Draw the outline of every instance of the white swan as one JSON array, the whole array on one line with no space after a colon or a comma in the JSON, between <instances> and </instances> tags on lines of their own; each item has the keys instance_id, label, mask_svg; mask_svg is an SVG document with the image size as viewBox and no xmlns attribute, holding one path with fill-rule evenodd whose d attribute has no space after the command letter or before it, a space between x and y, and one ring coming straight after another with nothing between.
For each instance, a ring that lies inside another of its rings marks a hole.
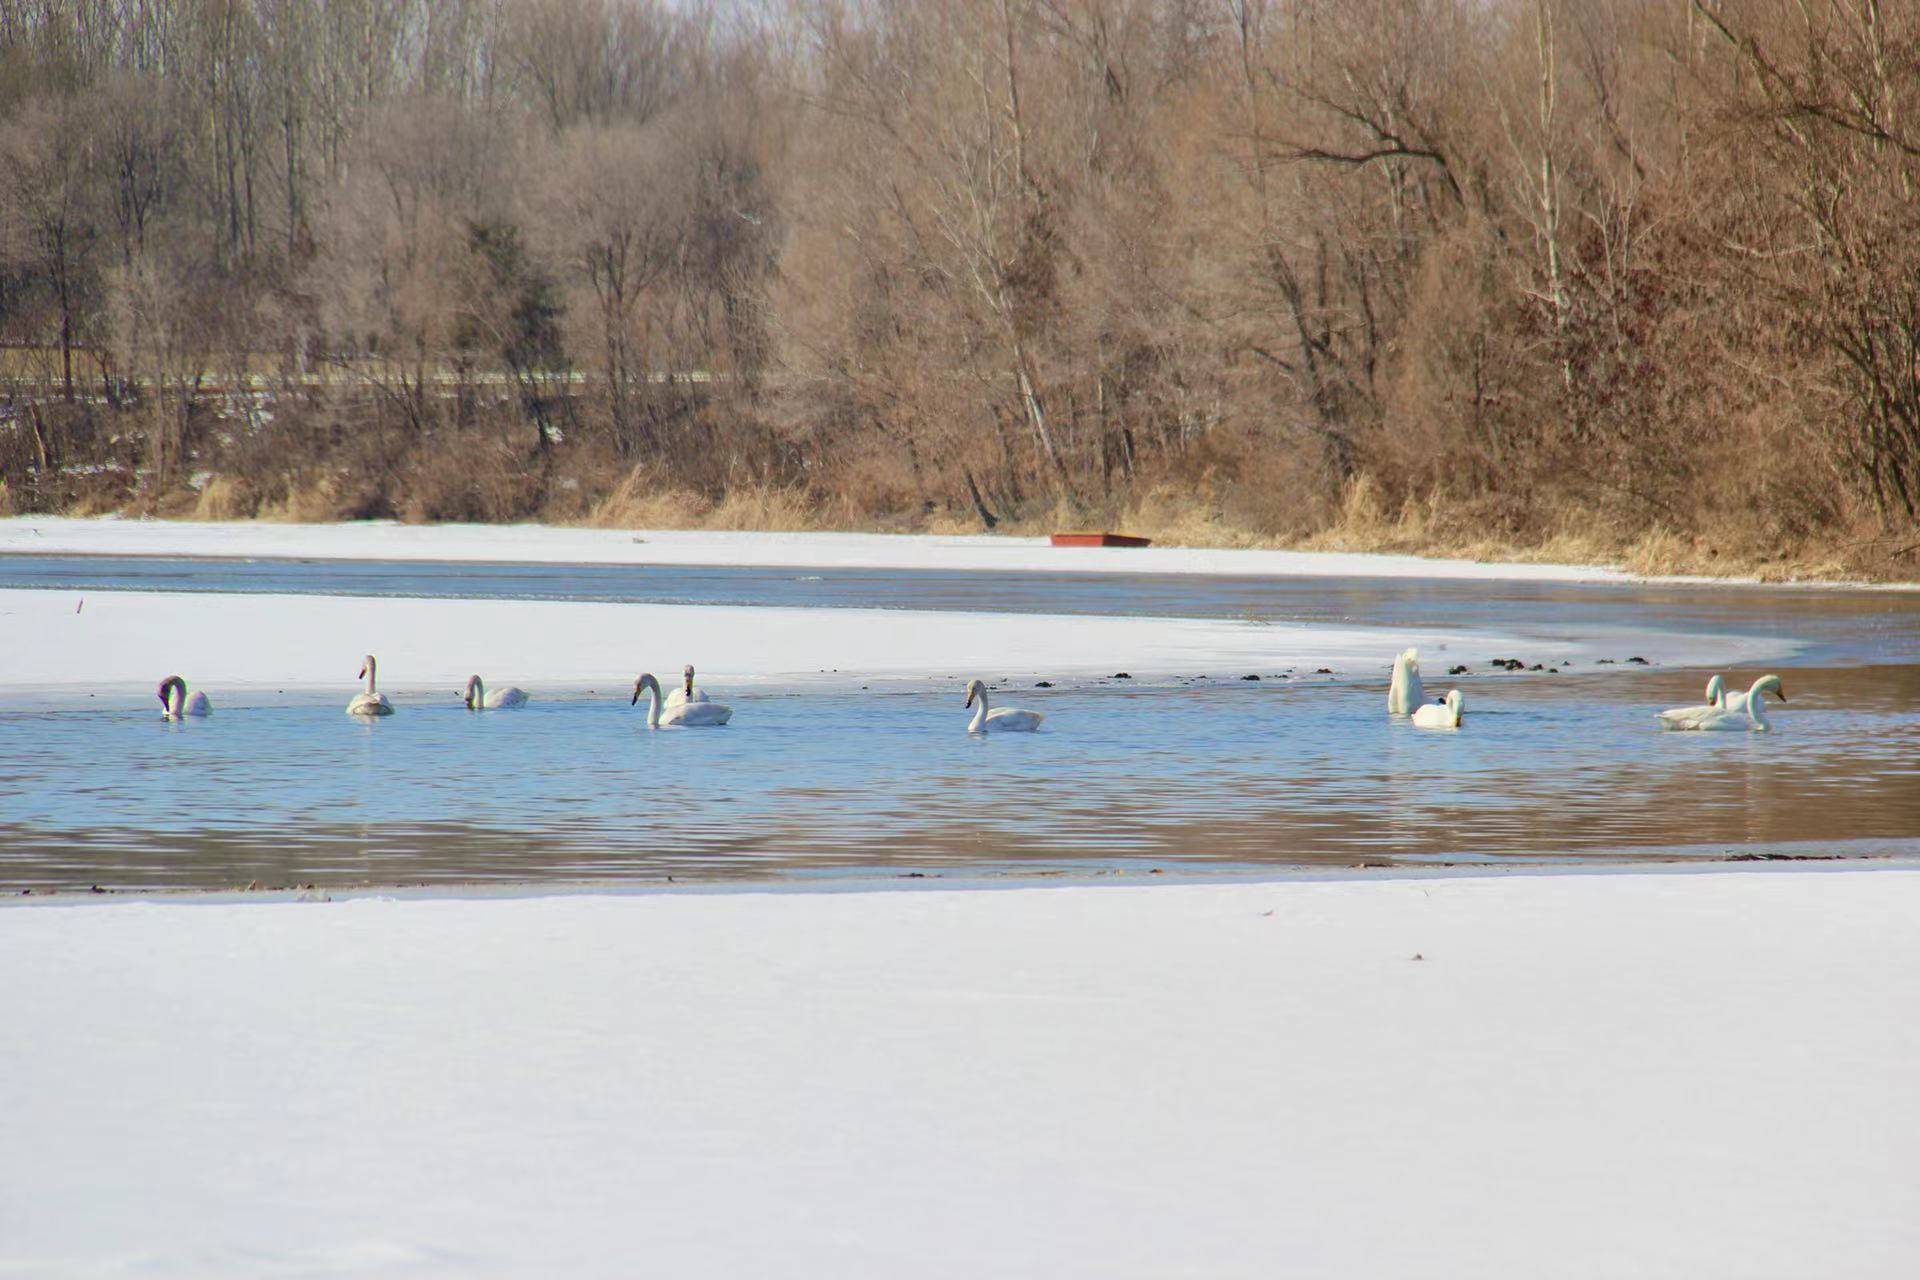
<instances>
[{"instance_id":1,"label":"white swan","mask_svg":"<svg viewBox=\"0 0 1920 1280\"><path fill-rule=\"evenodd\" d=\"M1417 648L1409 648L1398 654L1394 661L1388 700L1389 715L1409 715L1424 703L1424 694L1420 674Z\"/></svg>"},{"instance_id":2,"label":"white swan","mask_svg":"<svg viewBox=\"0 0 1920 1280\"><path fill-rule=\"evenodd\" d=\"M1457 688L1449 691L1444 701L1420 706L1413 712L1412 722L1416 727L1454 729L1461 725L1464 713L1464 697Z\"/></svg>"},{"instance_id":3,"label":"white swan","mask_svg":"<svg viewBox=\"0 0 1920 1280\"><path fill-rule=\"evenodd\" d=\"M1707 731L1745 731L1766 732L1771 728L1765 712L1764 695L1771 692L1782 701L1787 701L1779 675L1769 674L1757 679L1745 694L1728 696L1724 705L1685 723L1662 722L1673 728Z\"/></svg>"},{"instance_id":4,"label":"white swan","mask_svg":"<svg viewBox=\"0 0 1920 1280\"><path fill-rule=\"evenodd\" d=\"M163 720L179 720L189 716L209 716L212 709L208 696L203 692L197 691L189 695L184 681L179 675L169 675L158 685L158 696L163 706Z\"/></svg>"},{"instance_id":5,"label":"white swan","mask_svg":"<svg viewBox=\"0 0 1920 1280\"><path fill-rule=\"evenodd\" d=\"M651 673L643 673L636 681L630 705L637 704L643 692L649 695L650 703L647 718L648 727L675 726L697 727L726 725L731 715L731 708L699 695L689 702L683 693L680 701L670 702L663 714L660 684ZM687 677L691 679L691 667Z\"/></svg>"},{"instance_id":6,"label":"white swan","mask_svg":"<svg viewBox=\"0 0 1920 1280\"><path fill-rule=\"evenodd\" d=\"M1723 709L1727 704L1727 696L1724 691L1724 680L1717 673L1708 680L1705 692L1706 704L1666 709L1657 714L1666 727L1681 728L1692 728L1694 721Z\"/></svg>"},{"instance_id":7,"label":"white swan","mask_svg":"<svg viewBox=\"0 0 1920 1280\"><path fill-rule=\"evenodd\" d=\"M469 677L463 697L468 709L476 710L484 708L491 709L519 707L528 701L529 695L522 689L511 686L488 692L481 677L476 674Z\"/></svg>"},{"instance_id":8,"label":"white swan","mask_svg":"<svg viewBox=\"0 0 1920 1280\"><path fill-rule=\"evenodd\" d=\"M346 710L347 714L359 716L383 716L393 714L394 708L385 695L376 690L376 659L370 654L363 657L363 666L358 674L367 681L365 690L351 699Z\"/></svg>"},{"instance_id":9,"label":"white swan","mask_svg":"<svg viewBox=\"0 0 1920 1280\"><path fill-rule=\"evenodd\" d=\"M704 689L698 690L694 688L695 669L690 663L683 666L683 684L666 695L663 703L666 713L670 716L674 709L690 703L696 704L711 702L709 696Z\"/></svg>"},{"instance_id":10,"label":"white swan","mask_svg":"<svg viewBox=\"0 0 1920 1280\"><path fill-rule=\"evenodd\" d=\"M977 699L979 706L968 725L968 733L1011 731L1035 731L1045 718L1043 713L1023 709L1009 708L990 710L987 686L976 677L967 684L965 706L971 707Z\"/></svg>"},{"instance_id":11,"label":"white swan","mask_svg":"<svg viewBox=\"0 0 1920 1280\"><path fill-rule=\"evenodd\" d=\"M1751 688L1745 691L1729 690L1724 694L1721 704L1726 710L1744 713L1750 712L1750 704L1754 696ZM1783 702L1786 696L1775 686L1772 690Z\"/></svg>"}]
</instances>

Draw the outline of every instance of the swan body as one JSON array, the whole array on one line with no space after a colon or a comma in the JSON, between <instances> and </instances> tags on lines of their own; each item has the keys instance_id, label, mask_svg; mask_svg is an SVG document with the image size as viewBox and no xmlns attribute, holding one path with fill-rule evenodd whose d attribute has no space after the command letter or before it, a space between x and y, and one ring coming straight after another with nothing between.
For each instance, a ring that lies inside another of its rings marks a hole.
<instances>
[{"instance_id":1,"label":"swan body","mask_svg":"<svg viewBox=\"0 0 1920 1280\"><path fill-rule=\"evenodd\" d=\"M1449 691L1444 701L1419 706L1412 714L1412 722L1417 728L1457 729L1461 725L1464 714L1464 697L1457 688Z\"/></svg>"},{"instance_id":2,"label":"swan body","mask_svg":"<svg viewBox=\"0 0 1920 1280\"><path fill-rule=\"evenodd\" d=\"M705 727L726 725L731 717L731 707L711 700L703 692L689 699L684 690L676 690L677 699L668 699L664 708L659 681L650 673L643 673L636 681L630 705L637 704L643 692L649 695L648 728L658 728L664 726ZM692 668L688 667L686 673L687 682L691 684Z\"/></svg>"},{"instance_id":3,"label":"swan body","mask_svg":"<svg viewBox=\"0 0 1920 1280\"><path fill-rule=\"evenodd\" d=\"M1424 703L1424 693L1420 674L1417 648L1408 648L1397 655L1394 661L1388 700L1389 715L1410 715Z\"/></svg>"},{"instance_id":4,"label":"swan body","mask_svg":"<svg viewBox=\"0 0 1920 1280\"><path fill-rule=\"evenodd\" d=\"M1724 691L1724 681L1717 673L1708 680L1705 693L1706 701L1704 705L1671 708L1657 713L1664 725L1676 728L1692 728L1694 721L1722 710L1728 706L1728 697ZM1736 695L1742 700L1741 709L1744 713L1744 701L1746 694Z\"/></svg>"},{"instance_id":5,"label":"swan body","mask_svg":"<svg viewBox=\"0 0 1920 1280\"><path fill-rule=\"evenodd\" d=\"M978 708L968 725L968 733L999 732L1030 732L1038 729L1045 717L1043 713L1015 708L990 709L987 687L978 679L972 679L967 686L965 706L971 707L978 700Z\"/></svg>"},{"instance_id":6,"label":"swan body","mask_svg":"<svg viewBox=\"0 0 1920 1280\"><path fill-rule=\"evenodd\" d=\"M190 716L201 717L210 715L212 710L210 700L204 692L198 691L188 694L184 680L179 675L171 675L163 680L158 687L158 695L163 707L163 719L171 721L180 720Z\"/></svg>"},{"instance_id":7,"label":"swan body","mask_svg":"<svg viewBox=\"0 0 1920 1280\"><path fill-rule=\"evenodd\" d=\"M346 709L346 714L360 716L383 716L393 714L394 708L385 695L376 690L376 659L371 654L364 656L360 676L366 680L365 690L351 699Z\"/></svg>"},{"instance_id":8,"label":"swan body","mask_svg":"<svg viewBox=\"0 0 1920 1280\"><path fill-rule=\"evenodd\" d=\"M1675 728L1703 731L1733 731L1766 732L1770 730L1770 722L1765 712L1764 695L1771 692L1782 701L1786 700L1780 677L1771 674L1760 677L1744 694L1727 697L1724 705L1685 723L1664 722Z\"/></svg>"},{"instance_id":9,"label":"swan body","mask_svg":"<svg viewBox=\"0 0 1920 1280\"><path fill-rule=\"evenodd\" d=\"M522 689L510 686L488 692L481 677L477 674L470 677L463 695L465 703L469 710L512 708L521 706L528 701L529 695Z\"/></svg>"}]
</instances>

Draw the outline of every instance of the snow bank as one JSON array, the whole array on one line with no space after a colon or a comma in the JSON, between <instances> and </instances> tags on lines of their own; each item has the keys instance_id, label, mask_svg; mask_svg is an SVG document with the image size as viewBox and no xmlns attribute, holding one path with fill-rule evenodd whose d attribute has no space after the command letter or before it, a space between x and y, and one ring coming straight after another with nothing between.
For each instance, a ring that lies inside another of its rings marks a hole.
<instances>
[{"instance_id":1,"label":"snow bank","mask_svg":"<svg viewBox=\"0 0 1920 1280\"><path fill-rule=\"evenodd\" d=\"M287 903L48 905L0 909L0 967L10 986L0 1065L9 1106L0 1159L0 1274L191 1275L1049 1277L1507 1277L1910 1276L1920 1269L1920 1018L1919 871L1565 875L960 892L713 894Z\"/></svg>"},{"instance_id":2,"label":"snow bank","mask_svg":"<svg viewBox=\"0 0 1920 1280\"><path fill-rule=\"evenodd\" d=\"M1407 643L1448 662L1484 663L1497 656L1524 654L1531 661L1634 652L1659 661L1736 662L1792 650L1789 644L1739 638L1600 630L1575 643L1561 636L1272 624L1227 620L992 614L927 611L482 600L116 592L78 593L0 590L0 631L8 640L0 665L0 687L147 687L174 670L208 691L244 686L348 687L364 652L378 655L382 682L396 691L444 685L478 672L497 682L560 685L631 679L643 668L671 674L691 660L715 683L927 676L1270 671L1287 668L1383 671Z\"/></svg>"},{"instance_id":3,"label":"snow bank","mask_svg":"<svg viewBox=\"0 0 1920 1280\"><path fill-rule=\"evenodd\" d=\"M246 522L214 523L20 517L0 520L0 553L263 557L490 562L667 565L758 565L809 568L991 570L1580 581L1633 581L1632 576L1606 568L1532 564L1496 564L1405 556L1261 550L1154 548L1055 549L1042 538L814 533L740 533L701 531L632 531L540 526L408 525L380 522L311 525Z\"/></svg>"}]
</instances>

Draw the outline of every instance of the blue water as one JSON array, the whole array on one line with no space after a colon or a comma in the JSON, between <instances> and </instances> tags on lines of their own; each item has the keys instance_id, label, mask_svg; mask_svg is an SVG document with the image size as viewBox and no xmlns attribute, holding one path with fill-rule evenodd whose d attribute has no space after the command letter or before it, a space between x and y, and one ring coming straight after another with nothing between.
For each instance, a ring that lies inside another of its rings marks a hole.
<instances>
[{"instance_id":1,"label":"blue water","mask_svg":"<svg viewBox=\"0 0 1920 1280\"><path fill-rule=\"evenodd\" d=\"M733 695L734 723L722 729L649 731L624 696L537 699L521 710L470 714L451 696L402 700L396 716L366 723L343 715L339 698L290 697L224 704L206 722L163 723L153 708L0 710L0 885L11 889L617 879L851 871L883 875L963 869L1026 871L1117 865L1138 869L1450 859L1917 851L1920 841L1920 668L1791 668L1774 734L1662 733L1652 710L1698 699L1698 673L1627 670L1557 678L1464 678L1469 723L1453 734L1388 722L1376 682L1208 682L1150 689L1109 681L1052 689L1008 688L998 700L1047 712L1042 733L970 738L956 690L802 690Z\"/></svg>"}]
</instances>

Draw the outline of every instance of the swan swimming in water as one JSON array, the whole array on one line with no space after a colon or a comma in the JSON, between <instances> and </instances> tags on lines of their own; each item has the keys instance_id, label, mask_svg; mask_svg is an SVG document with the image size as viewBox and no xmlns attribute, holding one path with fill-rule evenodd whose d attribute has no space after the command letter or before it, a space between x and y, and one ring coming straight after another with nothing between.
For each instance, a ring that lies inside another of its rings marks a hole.
<instances>
[{"instance_id":1,"label":"swan swimming in water","mask_svg":"<svg viewBox=\"0 0 1920 1280\"><path fill-rule=\"evenodd\" d=\"M465 704L469 710L508 708L519 707L528 701L528 694L520 688L511 686L488 692L481 677L477 674L470 676L463 696Z\"/></svg>"},{"instance_id":2,"label":"swan swimming in water","mask_svg":"<svg viewBox=\"0 0 1920 1280\"><path fill-rule=\"evenodd\" d=\"M731 707L709 700L703 692L689 700L684 690L676 690L677 700L669 700L663 714L661 691L658 680L650 673L644 673L637 678L630 705L637 704L643 692L649 696L648 727L676 726L697 727L726 725L731 715ZM691 687L692 669L690 665L686 668L686 684Z\"/></svg>"},{"instance_id":3,"label":"swan swimming in water","mask_svg":"<svg viewBox=\"0 0 1920 1280\"><path fill-rule=\"evenodd\" d=\"M987 686L976 677L967 684L965 706L971 707L977 699L979 706L968 725L968 733L1012 731L1035 731L1044 719L1044 713L1014 708L990 710Z\"/></svg>"},{"instance_id":4,"label":"swan swimming in water","mask_svg":"<svg viewBox=\"0 0 1920 1280\"><path fill-rule=\"evenodd\" d=\"M1389 715L1410 715L1424 702L1424 693L1420 675L1417 648L1408 648L1400 653L1394 660L1388 700Z\"/></svg>"},{"instance_id":5,"label":"swan swimming in water","mask_svg":"<svg viewBox=\"0 0 1920 1280\"><path fill-rule=\"evenodd\" d=\"M1745 691L1730 689L1725 692L1720 705L1729 711L1749 713L1751 709L1750 703L1754 696L1751 688ZM1784 701L1786 695L1775 688L1776 695Z\"/></svg>"},{"instance_id":6,"label":"swan swimming in water","mask_svg":"<svg viewBox=\"0 0 1920 1280\"><path fill-rule=\"evenodd\" d=\"M352 698L346 710L347 714L359 716L383 716L393 714L394 708L385 695L376 690L376 660L372 654L363 657L363 666L358 674L367 681L365 690Z\"/></svg>"},{"instance_id":7,"label":"swan swimming in water","mask_svg":"<svg viewBox=\"0 0 1920 1280\"><path fill-rule=\"evenodd\" d=\"M705 689L696 690L694 686L695 668L690 662L683 667L683 684L666 695L663 705L665 712L670 715L675 708L691 703L706 703L711 701Z\"/></svg>"},{"instance_id":8,"label":"swan swimming in water","mask_svg":"<svg viewBox=\"0 0 1920 1280\"><path fill-rule=\"evenodd\" d=\"M1764 695L1770 692L1783 702L1787 700L1779 675L1769 674L1757 679L1745 694L1729 696L1722 707L1714 709L1707 714L1683 723L1663 721L1668 727L1707 731L1742 731L1765 732L1770 731L1770 722L1765 714Z\"/></svg>"},{"instance_id":9,"label":"swan swimming in water","mask_svg":"<svg viewBox=\"0 0 1920 1280\"><path fill-rule=\"evenodd\" d=\"M1727 696L1724 691L1724 680L1716 673L1708 680L1705 692L1706 704L1668 709L1658 713L1659 717L1668 727L1691 728L1695 720L1727 707Z\"/></svg>"},{"instance_id":10,"label":"swan swimming in water","mask_svg":"<svg viewBox=\"0 0 1920 1280\"><path fill-rule=\"evenodd\" d=\"M1449 691L1444 701L1419 706L1412 715L1412 722L1416 727L1454 729L1461 725L1464 712L1464 697L1457 688Z\"/></svg>"},{"instance_id":11,"label":"swan swimming in water","mask_svg":"<svg viewBox=\"0 0 1920 1280\"><path fill-rule=\"evenodd\" d=\"M212 709L208 696L203 692L197 691L189 695L184 680L179 675L169 675L158 685L158 696L163 706L163 720L181 720L188 716L202 717L210 715Z\"/></svg>"}]
</instances>

